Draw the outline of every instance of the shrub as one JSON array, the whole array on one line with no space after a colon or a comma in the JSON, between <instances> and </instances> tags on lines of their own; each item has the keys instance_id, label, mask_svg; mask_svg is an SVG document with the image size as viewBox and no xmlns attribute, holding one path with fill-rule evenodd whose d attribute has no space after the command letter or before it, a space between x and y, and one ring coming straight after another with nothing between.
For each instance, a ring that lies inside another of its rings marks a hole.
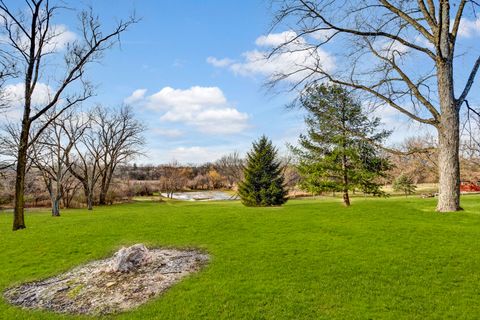
<instances>
[{"instance_id":1,"label":"shrub","mask_svg":"<svg viewBox=\"0 0 480 320\"><path fill-rule=\"evenodd\" d=\"M396 178L393 184L393 190L399 192L403 192L407 198L408 195L415 193L416 187L414 184L412 179L406 175L402 174Z\"/></svg>"}]
</instances>

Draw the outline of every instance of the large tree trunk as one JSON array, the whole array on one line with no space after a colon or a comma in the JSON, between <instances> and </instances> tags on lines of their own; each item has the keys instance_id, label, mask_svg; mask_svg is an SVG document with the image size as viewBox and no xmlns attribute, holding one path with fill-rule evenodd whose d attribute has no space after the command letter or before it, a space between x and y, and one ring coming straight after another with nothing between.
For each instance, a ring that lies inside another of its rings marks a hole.
<instances>
[{"instance_id":1,"label":"large tree trunk","mask_svg":"<svg viewBox=\"0 0 480 320\"><path fill-rule=\"evenodd\" d=\"M459 116L457 111L452 111L452 114L442 114L442 126L439 132L439 194L437 207L437 211L442 212L450 212L460 210L460 176L459 153Z\"/></svg>"},{"instance_id":2,"label":"large tree trunk","mask_svg":"<svg viewBox=\"0 0 480 320\"><path fill-rule=\"evenodd\" d=\"M29 128L29 124L24 122L22 125L22 129L20 137L18 151L16 172L15 195L14 217L13 226L13 231L26 228L24 218L24 200L25 182L25 178L27 162L28 140Z\"/></svg>"},{"instance_id":3,"label":"large tree trunk","mask_svg":"<svg viewBox=\"0 0 480 320\"><path fill-rule=\"evenodd\" d=\"M438 87L440 100L441 114L441 119L438 131L439 149L438 147L439 156L438 160L439 164L439 194L437 207L437 211L442 212L451 212L460 210L460 172L459 149L460 138L459 131L460 122L459 119L459 110L455 100L453 84L453 71L451 59L446 59L437 64Z\"/></svg>"}]
</instances>

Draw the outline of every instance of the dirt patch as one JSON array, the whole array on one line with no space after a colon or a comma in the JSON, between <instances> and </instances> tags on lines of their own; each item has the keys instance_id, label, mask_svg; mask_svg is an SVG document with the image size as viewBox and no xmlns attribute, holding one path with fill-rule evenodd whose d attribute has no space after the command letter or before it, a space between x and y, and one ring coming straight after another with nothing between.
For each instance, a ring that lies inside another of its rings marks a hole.
<instances>
[{"instance_id":1,"label":"dirt patch","mask_svg":"<svg viewBox=\"0 0 480 320\"><path fill-rule=\"evenodd\" d=\"M123 248L111 258L102 260L94 261L83 266L77 267L61 275L40 281L25 284L5 290L4 296L6 300L15 305L30 309L41 309L61 313L96 315L115 313L129 310L138 306L157 296L189 274L198 271L209 259L208 255L195 250L154 249L148 250L142 245L137 245L127 248ZM123 268L123 263L129 266Z\"/></svg>"}]
</instances>

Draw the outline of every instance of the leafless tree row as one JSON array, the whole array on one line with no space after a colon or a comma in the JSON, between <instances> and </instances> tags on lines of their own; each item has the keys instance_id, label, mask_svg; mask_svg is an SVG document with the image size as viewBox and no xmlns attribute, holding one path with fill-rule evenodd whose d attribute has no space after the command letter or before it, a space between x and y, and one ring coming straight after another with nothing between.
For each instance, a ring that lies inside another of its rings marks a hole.
<instances>
[{"instance_id":1,"label":"leafless tree row","mask_svg":"<svg viewBox=\"0 0 480 320\"><path fill-rule=\"evenodd\" d=\"M104 31L99 18L90 7L78 14L80 29L78 38L67 43L62 43L62 35L65 31L56 24L58 13L68 11L63 1L47 0L27 0L18 8L18 1L0 0L0 32L4 40L0 52L0 79L9 77L22 82L24 95L20 98L23 111L20 122L16 158L15 204L13 230L25 229L24 212L25 177L32 146L67 110L91 97L94 93L93 86L86 78L86 67L100 60L105 52L119 41L119 36L138 20L134 17L130 17L125 20L121 20L109 31ZM41 87L48 88L48 99L40 102L35 100L35 92ZM5 96L0 105L8 107L13 103ZM47 180L52 179L52 189L56 188L53 183L54 179L51 175Z\"/></svg>"},{"instance_id":2,"label":"leafless tree row","mask_svg":"<svg viewBox=\"0 0 480 320\"><path fill-rule=\"evenodd\" d=\"M97 107L86 113L81 112L71 109L56 118L38 137L29 149L28 159L27 174L39 174L50 197L52 205L52 215L60 216L60 203L63 202L64 206L68 206L77 190L82 187L87 208L92 211L94 203L105 204L107 194L112 183L113 174L118 166L124 164L141 153L144 142L143 138L144 126L136 120L130 107L125 106L115 109ZM11 125L6 127L6 131L2 137L4 153L14 155L18 141L18 130L13 130ZM14 156L10 161L17 162Z\"/></svg>"}]
</instances>

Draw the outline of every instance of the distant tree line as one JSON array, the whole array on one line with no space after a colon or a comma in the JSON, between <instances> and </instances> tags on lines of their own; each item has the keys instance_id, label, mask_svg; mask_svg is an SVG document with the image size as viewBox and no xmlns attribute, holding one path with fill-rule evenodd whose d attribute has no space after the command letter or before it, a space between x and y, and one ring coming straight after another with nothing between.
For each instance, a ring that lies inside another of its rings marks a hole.
<instances>
[{"instance_id":1,"label":"distant tree line","mask_svg":"<svg viewBox=\"0 0 480 320\"><path fill-rule=\"evenodd\" d=\"M263 163L260 158L244 159L237 151L226 155L215 161L202 164L181 164L176 161L161 165L134 164L135 158L142 153L144 127L134 116L131 108L125 105L116 108L96 107L84 112L79 108L72 108L60 115L38 134L39 126L31 127L31 135L38 135L27 154L25 185L25 202L27 206L52 206L52 215L59 216L61 208L85 207L91 210L95 206L130 200L132 197L160 195L171 197L178 191L227 189L241 192L240 187L244 182L245 190L257 190L255 163ZM389 153L377 146L389 133L377 129L379 119L371 119L364 114L359 104L350 93L339 87L322 86L306 90L300 102L306 112L307 132L300 136L299 144L294 148L292 156L275 157L274 161L278 166L272 173L281 175L281 184L290 196L314 195L342 192L345 204L349 203L349 191L377 195L382 194L381 186L397 182L397 189L411 193L415 184L438 181L436 140L429 136L406 139L398 148L402 153ZM20 127L13 122L4 126L0 138L0 155L5 165L1 169L0 206L12 206L14 197L16 151L19 141ZM480 145L473 134L465 134L461 150L462 180L476 182L480 181ZM470 132L480 132L480 122L474 116L466 126ZM269 201L250 193L249 205L265 204ZM246 187L245 180L250 180L250 187ZM273 148L270 141L263 144Z\"/></svg>"},{"instance_id":2,"label":"distant tree line","mask_svg":"<svg viewBox=\"0 0 480 320\"><path fill-rule=\"evenodd\" d=\"M98 106L87 112L83 112L78 109L72 109L59 115L48 127L37 133L38 127L32 127L32 134L39 136L29 149L27 155L25 200L27 204L36 205L48 201L52 207L52 216L60 216L60 206L68 208L83 202L88 209L92 210L94 204L106 204L112 201L111 190L118 167L127 163L141 153L144 142L143 134L145 127L135 118L131 108L125 105L118 108L109 108ZM15 152L18 144L20 128L13 123L6 125L0 138L0 152L6 162L12 162L11 166L6 167L2 172L4 177L2 185L3 192L0 201L5 204L9 204L14 198L13 185L16 175L13 164L18 161Z\"/></svg>"}]
</instances>

